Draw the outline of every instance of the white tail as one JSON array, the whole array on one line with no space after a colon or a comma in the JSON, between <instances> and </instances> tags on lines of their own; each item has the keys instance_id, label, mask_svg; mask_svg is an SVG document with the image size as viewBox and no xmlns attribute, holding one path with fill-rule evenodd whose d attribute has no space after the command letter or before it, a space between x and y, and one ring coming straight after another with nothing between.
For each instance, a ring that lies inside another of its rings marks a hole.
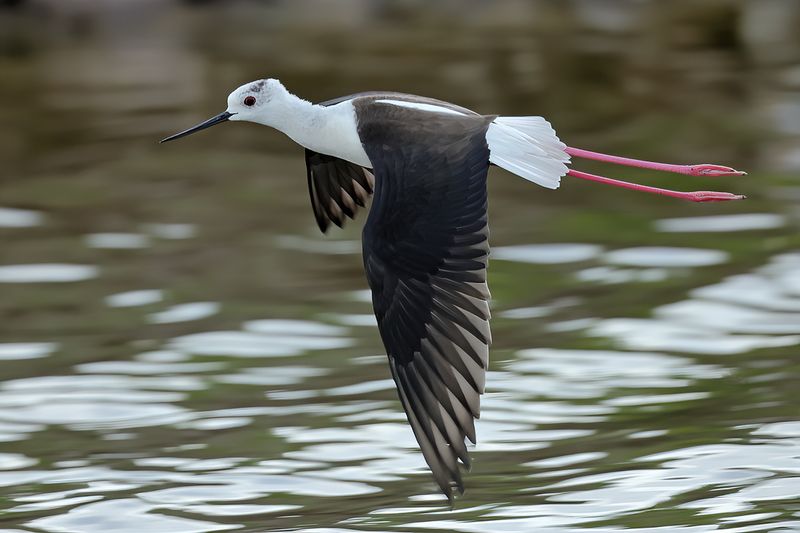
<instances>
[{"instance_id":1,"label":"white tail","mask_svg":"<svg viewBox=\"0 0 800 533\"><path fill-rule=\"evenodd\" d=\"M544 118L536 116L506 117L502 116L495 119L489 126L486 136L487 143L490 151L490 162L539 185L553 190L560 186L560 178L568 172L566 164L570 162L570 157L566 152L566 145L560 141L550 124Z\"/></svg>"}]
</instances>

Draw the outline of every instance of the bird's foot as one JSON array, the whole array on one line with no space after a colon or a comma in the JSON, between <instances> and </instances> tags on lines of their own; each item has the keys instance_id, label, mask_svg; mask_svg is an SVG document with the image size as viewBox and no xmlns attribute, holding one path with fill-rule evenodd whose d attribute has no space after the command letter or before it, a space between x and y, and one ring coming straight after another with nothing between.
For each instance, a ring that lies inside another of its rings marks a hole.
<instances>
[{"instance_id":1,"label":"bird's foot","mask_svg":"<svg viewBox=\"0 0 800 533\"><path fill-rule=\"evenodd\" d=\"M686 175L710 177L735 176L746 175L746 172L736 170L730 167L713 164L700 164L696 165L688 165Z\"/></svg>"},{"instance_id":2,"label":"bird's foot","mask_svg":"<svg viewBox=\"0 0 800 533\"><path fill-rule=\"evenodd\" d=\"M693 202L715 202L737 200L746 199L746 195L742 195L725 192L707 191L696 191L692 192L684 193L683 198Z\"/></svg>"}]
</instances>

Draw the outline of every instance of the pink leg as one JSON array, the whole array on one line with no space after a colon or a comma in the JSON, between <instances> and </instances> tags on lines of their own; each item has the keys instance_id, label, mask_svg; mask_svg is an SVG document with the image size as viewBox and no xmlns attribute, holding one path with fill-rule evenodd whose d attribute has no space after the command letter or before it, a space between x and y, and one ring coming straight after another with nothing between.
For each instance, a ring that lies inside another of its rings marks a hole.
<instances>
[{"instance_id":1,"label":"pink leg","mask_svg":"<svg viewBox=\"0 0 800 533\"><path fill-rule=\"evenodd\" d=\"M746 196L723 192L705 191L686 192L676 191L631 183L570 169L566 174L573 177L597 182L619 187L643 192L668 196L687 200L695 202L711 202L718 201L737 200L746 198Z\"/></svg>"},{"instance_id":2,"label":"pink leg","mask_svg":"<svg viewBox=\"0 0 800 533\"><path fill-rule=\"evenodd\" d=\"M745 175L746 172L738 171L732 168L724 166L711 164L682 165L659 163L610 155L571 147L567 147L565 151L572 157L587 159L634 167L657 170L695 176L703 176L712 177L732 175Z\"/></svg>"}]
</instances>

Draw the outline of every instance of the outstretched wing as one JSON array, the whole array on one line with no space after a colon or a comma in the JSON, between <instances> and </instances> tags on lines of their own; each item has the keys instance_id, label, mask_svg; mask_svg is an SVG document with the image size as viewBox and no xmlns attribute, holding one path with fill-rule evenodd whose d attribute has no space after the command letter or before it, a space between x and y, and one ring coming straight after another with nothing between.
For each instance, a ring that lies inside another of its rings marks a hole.
<instances>
[{"instance_id":1,"label":"outstretched wing","mask_svg":"<svg viewBox=\"0 0 800 533\"><path fill-rule=\"evenodd\" d=\"M483 393L490 340L486 269L489 249L488 240L486 179L489 153L484 134L492 117L420 113L419 121L409 120L408 108L400 118L396 105L370 109L371 120L359 125L362 138L371 140L365 148L373 165L376 181L375 197L364 229L363 256L376 316L402 404L424 456L440 488L451 500L453 487L464 493L459 462L468 467L470 462L464 439L476 442L474 420L479 417L479 396Z\"/></svg>"},{"instance_id":2,"label":"outstretched wing","mask_svg":"<svg viewBox=\"0 0 800 533\"><path fill-rule=\"evenodd\" d=\"M318 225L321 231L325 233L331 222L342 228L346 217L353 219L358 207L364 207L373 191L374 181L373 174L367 169L339 158L319 153L306 149L305 154L307 170L308 187L313 211Z\"/></svg>"}]
</instances>

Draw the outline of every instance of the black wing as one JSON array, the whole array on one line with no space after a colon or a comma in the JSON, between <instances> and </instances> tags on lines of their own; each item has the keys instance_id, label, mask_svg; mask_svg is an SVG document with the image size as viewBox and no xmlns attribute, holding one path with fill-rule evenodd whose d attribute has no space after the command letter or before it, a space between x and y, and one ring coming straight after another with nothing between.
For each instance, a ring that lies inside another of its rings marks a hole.
<instances>
[{"instance_id":1,"label":"black wing","mask_svg":"<svg viewBox=\"0 0 800 533\"><path fill-rule=\"evenodd\" d=\"M353 219L358 207L364 207L373 191L374 181L373 174L368 170L356 164L331 156L322 154L306 149L305 153L309 193L315 218L321 231L325 233L331 222L342 228L346 217Z\"/></svg>"},{"instance_id":2,"label":"black wing","mask_svg":"<svg viewBox=\"0 0 800 533\"><path fill-rule=\"evenodd\" d=\"M373 164L377 189L363 235L364 262L380 332L389 356L391 372L398 387L400 399L428 465L441 489L451 501L453 487L463 493L459 459L467 468L470 462L464 439L475 442L474 418L479 418L479 396L483 393L490 340L486 269L489 249L488 240L486 179L489 153L484 134L491 118L422 113L419 122L409 121L408 108L400 118L396 106L372 104L371 121L359 125L362 138L372 140L365 148Z\"/></svg>"},{"instance_id":3,"label":"black wing","mask_svg":"<svg viewBox=\"0 0 800 533\"><path fill-rule=\"evenodd\" d=\"M365 207L367 200L373 191L374 183L373 173L363 167L335 157L322 154L305 149L309 193L313 210L318 226L325 233L331 222L342 228L346 217L353 219L359 207ZM388 98L434 104L467 114L476 115L473 111L447 102L400 93L380 91L373 91L349 95L322 102L318 105L331 106L345 101L368 97L372 99Z\"/></svg>"}]
</instances>

